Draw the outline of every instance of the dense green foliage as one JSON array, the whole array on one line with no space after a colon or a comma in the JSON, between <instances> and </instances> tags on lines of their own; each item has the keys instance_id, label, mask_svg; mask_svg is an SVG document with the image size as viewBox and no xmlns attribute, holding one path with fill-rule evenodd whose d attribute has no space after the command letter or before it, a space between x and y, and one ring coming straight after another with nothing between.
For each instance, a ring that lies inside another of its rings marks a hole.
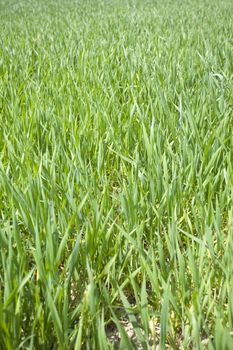
<instances>
[{"instance_id":1,"label":"dense green foliage","mask_svg":"<svg viewBox=\"0 0 233 350\"><path fill-rule=\"evenodd\" d=\"M233 59L233 3L229 0L195 1L91 0L34 0L26 1L0 0L0 327L0 349L91 349L156 349L233 349ZM132 341L126 325L133 327L135 333Z\"/></svg>"}]
</instances>

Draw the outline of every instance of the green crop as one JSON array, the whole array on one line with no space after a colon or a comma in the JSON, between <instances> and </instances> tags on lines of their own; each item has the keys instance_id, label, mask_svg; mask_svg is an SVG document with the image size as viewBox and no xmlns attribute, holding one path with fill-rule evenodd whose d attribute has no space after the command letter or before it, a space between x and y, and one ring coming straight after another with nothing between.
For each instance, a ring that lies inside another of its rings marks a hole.
<instances>
[{"instance_id":1,"label":"green crop","mask_svg":"<svg viewBox=\"0 0 233 350\"><path fill-rule=\"evenodd\" d=\"M85 349L89 350L126 349L185 349L233 350L233 130L233 2L229 0L57 0L0 0L0 350L29 349Z\"/></svg>"}]
</instances>

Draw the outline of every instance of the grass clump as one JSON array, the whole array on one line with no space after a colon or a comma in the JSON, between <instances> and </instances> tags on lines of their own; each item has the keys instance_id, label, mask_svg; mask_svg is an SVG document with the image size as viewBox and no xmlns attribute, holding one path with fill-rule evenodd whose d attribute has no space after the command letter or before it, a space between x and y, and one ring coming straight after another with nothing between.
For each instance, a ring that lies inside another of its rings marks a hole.
<instances>
[{"instance_id":1,"label":"grass clump","mask_svg":"<svg viewBox=\"0 0 233 350\"><path fill-rule=\"evenodd\" d=\"M233 62L232 57L233 41L232 2L227 0L199 1L88 0L10 1L0 0L0 208L0 349L8 349L163 349L233 349L233 314L232 291L233 261L233 145L232 128Z\"/></svg>"}]
</instances>

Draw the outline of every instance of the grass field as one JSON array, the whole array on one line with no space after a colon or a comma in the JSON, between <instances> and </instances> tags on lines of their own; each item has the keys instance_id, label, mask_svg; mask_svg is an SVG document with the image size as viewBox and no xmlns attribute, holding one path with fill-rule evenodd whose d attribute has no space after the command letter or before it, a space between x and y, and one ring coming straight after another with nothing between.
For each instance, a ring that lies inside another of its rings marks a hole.
<instances>
[{"instance_id":1,"label":"grass field","mask_svg":"<svg viewBox=\"0 0 233 350\"><path fill-rule=\"evenodd\" d=\"M0 350L31 349L86 349L90 350L123 349L200 349L233 350L233 20L233 2L229 0L148 0L46 0L0 1Z\"/></svg>"}]
</instances>

